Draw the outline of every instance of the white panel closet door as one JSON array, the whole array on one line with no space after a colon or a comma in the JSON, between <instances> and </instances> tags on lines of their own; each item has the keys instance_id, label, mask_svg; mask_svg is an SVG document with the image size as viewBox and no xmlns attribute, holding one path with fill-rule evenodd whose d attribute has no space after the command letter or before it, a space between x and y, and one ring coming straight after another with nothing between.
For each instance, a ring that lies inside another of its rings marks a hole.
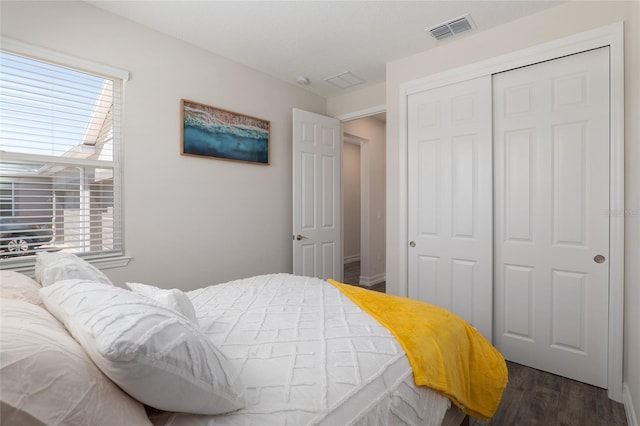
<instances>
[{"instance_id":1,"label":"white panel closet door","mask_svg":"<svg viewBox=\"0 0 640 426\"><path fill-rule=\"evenodd\" d=\"M492 187L491 94L491 76L476 79L410 95L408 101L408 227L409 246L408 267L408 296L443 307L462 317L473 325L490 341L492 336Z\"/></svg>"},{"instance_id":2,"label":"white panel closet door","mask_svg":"<svg viewBox=\"0 0 640 426\"><path fill-rule=\"evenodd\" d=\"M609 202L609 78L608 47L498 74L493 77L495 158L495 251L496 315L495 344L507 359L597 386L607 388L607 369Z\"/></svg>"}]
</instances>

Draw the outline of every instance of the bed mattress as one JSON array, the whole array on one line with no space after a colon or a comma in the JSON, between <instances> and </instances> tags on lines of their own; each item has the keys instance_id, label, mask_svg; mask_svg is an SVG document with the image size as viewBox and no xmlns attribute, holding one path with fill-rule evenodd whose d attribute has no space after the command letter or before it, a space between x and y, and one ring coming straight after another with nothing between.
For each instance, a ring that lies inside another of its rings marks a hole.
<instances>
[{"instance_id":1,"label":"bed mattress","mask_svg":"<svg viewBox=\"0 0 640 426\"><path fill-rule=\"evenodd\" d=\"M320 279L283 274L273 274L253 277L199 289L188 293L196 309L198 320L205 333L230 361L244 385L245 408L225 415L209 416L174 413L154 413L150 417L154 425L305 425L309 424L332 425L440 425L451 404L447 398L427 388L415 386L410 365L400 345L386 329L342 294L337 288Z\"/></svg>"}]
</instances>

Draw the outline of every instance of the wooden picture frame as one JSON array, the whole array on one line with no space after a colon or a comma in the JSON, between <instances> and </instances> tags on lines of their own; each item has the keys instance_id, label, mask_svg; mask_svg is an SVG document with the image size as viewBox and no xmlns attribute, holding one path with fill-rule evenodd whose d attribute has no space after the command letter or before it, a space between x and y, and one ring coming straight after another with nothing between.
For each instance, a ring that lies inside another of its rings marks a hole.
<instances>
[{"instance_id":1,"label":"wooden picture frame","mask_svg":"<svg viewBox=\"0 0 640 426\"><path fill-rule=\"evenodd\" d=\"M270 121L182 99L181 104L181 154L184 155L254 163L264 165L269 165L270 137Z\"/></svg>"}]
</instances>

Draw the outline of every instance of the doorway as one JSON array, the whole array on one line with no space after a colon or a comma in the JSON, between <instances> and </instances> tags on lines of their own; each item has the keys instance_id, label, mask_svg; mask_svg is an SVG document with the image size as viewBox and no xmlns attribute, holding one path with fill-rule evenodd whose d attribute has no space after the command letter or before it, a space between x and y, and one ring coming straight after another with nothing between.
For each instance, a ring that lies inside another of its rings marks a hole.
<instances>
[{"instance_id":1,"label":"doorway","mask_svg":"<svg viewBox=\"0 0 640 426\"><path fill-rule=\"evenodd\" d=\"M379 113L372 116L361 117L343 122L343 231L344 279L346 283L358 285L367 288L384 292L386 288L386 273L385 244L386 222L385 208L386 200L385 184L386 144L386 113Z\"/></svg>"},{"instance_id":2,"label":"doorway","mask_svg":"<svg viewBox=\"0 0 640 426\"><path fill-rule=\"evenodd\" d=\"M362 168L361 145L368 142L344 132L343 137L343 211L343 238L344 272L343 279L346 284L360 285L362 237L361 226L362 221L361 212L362 177L361 172Z\"/></svg>"}]
</instances>

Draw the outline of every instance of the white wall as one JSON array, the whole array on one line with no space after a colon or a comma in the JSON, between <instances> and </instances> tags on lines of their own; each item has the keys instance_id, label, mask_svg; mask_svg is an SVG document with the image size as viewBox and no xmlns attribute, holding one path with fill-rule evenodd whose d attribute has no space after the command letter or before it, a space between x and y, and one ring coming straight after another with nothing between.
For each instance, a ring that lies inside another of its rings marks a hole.
<instances>
[{"instance_id":1,"label":"white wall","mask_svg":"<svg viewBox=\"0 0 640 426\"><path fill-rule=\"evenodd\" d=\"M361 252L361 278L363 284L374 284L385 280L386 259L385 254L385 241L386 217L385 210L386 196L385 191L386 167L385 163L386 139L385 134L386 125L384 121L371 117L367 117L343 123L344 132L366 140L360 147L360 151L363 163L362 175L363 185L361 196L363 200L362 205L362 217L361 228L370 230L366 234L363 230Z\"/></svg>"},{"instance_id":2,"label":"white wall","mask_svg":"<svg viewBox=\"0 0 640 426\"><path fill-rule=\"evenodd\" d=\"M637 166L640 162L640 78L640 2L607 2L573 1L475 35L448 42L437 48L387 64L387 209L388 219L387 242L387 292L397 293L400 287L399 278L400 265L399 249L404 242L400 241L399 198L400 178L405 171L400 170L399 145L399 115L400 85L406 82L559 38L616 22L625 21L625 201L626 205L625 234L625 298L624 381L628 390L628 396L637 414L640 409L640 261L640 170Z\"/></svg>"},{"instance_id":3,"label":"white wall","mask_svg":"<svg viewBox=\"0 0 640 426\"><path fill-rule=\"evenodd\" d=\"M354 261L360 259L360 255L361 221L360 217L361 211L360 205L361 199L361 176L360 153L360 146L357 144L345 142L343 152L343 227L344 231L343 236L343 254L345 261Z\"/></svg>"},{"instance_id":4,"label":"white wall","mask_svg":"<svg viewBox=\"0 0 640 426\"><path fill-rule=\"evenodd\" d=\"M125 86L124 123L124 216L126 253L134 257L127 267L105 271L114 282L137 281L167 287L190 289L200 286L263 273L292 271L291 110L295 107L319 113L327 111L325 99L240 65L101 10L83 2L1 2L1 35L131 71L131 79ZM181 97L268 120L271 124L270 149L271 165L265 166L180 156L180 101Z\"/></svg>"},{"instance_id":5,"label":"white wall","mask_svg":"<svg viewBox=\"0 0 640 426\"><path fill-rule=\"evenodd\" d=\"M369 86L360 90L352 91L342 95L338 95L327 99L327 114L334 117L338 117L348 113L359 112L374 107L384 106L386 102L386 83L380 83L380 84Z\"/></svg>"}]
</instances>

